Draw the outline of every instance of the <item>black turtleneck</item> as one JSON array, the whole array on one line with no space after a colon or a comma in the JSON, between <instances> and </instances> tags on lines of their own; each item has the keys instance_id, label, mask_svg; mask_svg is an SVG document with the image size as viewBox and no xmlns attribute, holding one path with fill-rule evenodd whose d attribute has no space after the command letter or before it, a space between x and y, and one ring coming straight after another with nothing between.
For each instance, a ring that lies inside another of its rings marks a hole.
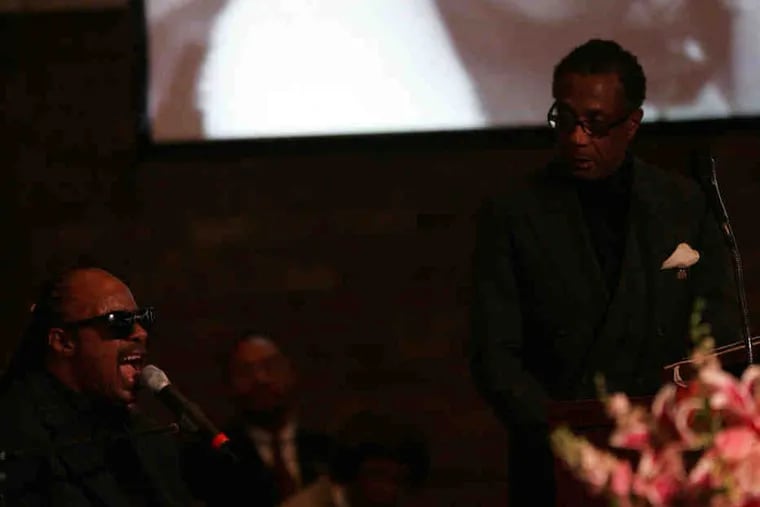
<instances>
[{"instance_id":1,"label":"black turtleneck","mask_svg":"<svg viewBox=\"0 0 760 507\"><path fill-rule=\"evenodd\" d=\"M613 294L618 284L627 235L627 222L633 176L633 158L629 155L618 169L607 178L598 180L575 180L575 185L583 214L601 270L610 294Z\"/></svg>"}]
</instances>

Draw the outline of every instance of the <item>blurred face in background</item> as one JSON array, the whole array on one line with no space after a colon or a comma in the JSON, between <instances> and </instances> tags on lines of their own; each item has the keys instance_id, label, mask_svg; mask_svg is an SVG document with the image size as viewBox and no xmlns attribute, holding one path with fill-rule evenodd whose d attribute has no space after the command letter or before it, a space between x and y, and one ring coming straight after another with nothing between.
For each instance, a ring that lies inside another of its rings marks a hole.
<instances>
[{"instance_id":1,"label":"blurred face in background","mask_svg":"<svg viewBox=\"0 0 760 507\"><path fill-rule=\"evenodd\" d=\"M234 402L239 412L263 425L279 425L289 416L294 403L295 373L291 363L271 340L262 336L252 336L238 343L230 358L229 371L229 384Z\"/></svg>"},{"instance_id":2,"label":"blurred face in background","mask_svg":"<svg viewBox=\"0 0 760 507\"><path fill-rule=\"evenodd\" d=\"M351 507L397 507L402 505L408 489L409 479L409 468L393 459L380 457L372 457L364 460L360 466L355 481L346 487Z\"/></svg>"}]
</instances>

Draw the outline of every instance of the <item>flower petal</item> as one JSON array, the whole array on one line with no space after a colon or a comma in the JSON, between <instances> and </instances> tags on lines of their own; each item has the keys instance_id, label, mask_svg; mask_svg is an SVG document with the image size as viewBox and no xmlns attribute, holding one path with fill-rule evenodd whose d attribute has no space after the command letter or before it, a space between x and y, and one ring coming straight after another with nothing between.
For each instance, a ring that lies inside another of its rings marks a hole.
<instances>
[{"instance_id":1,"label":"flower petal","mask_svg":"<svg viewBox=\"0 0 760 507\"><path fill-rule=\"evenodd\" d=\"M746 427L738 426L736 427L730 427L717 433L714 439L714 448L720 458L728 464L735 463L746 459L753 450L753 445L758 443L757 435L754 430Z\"/></svg>"}]
</instances>

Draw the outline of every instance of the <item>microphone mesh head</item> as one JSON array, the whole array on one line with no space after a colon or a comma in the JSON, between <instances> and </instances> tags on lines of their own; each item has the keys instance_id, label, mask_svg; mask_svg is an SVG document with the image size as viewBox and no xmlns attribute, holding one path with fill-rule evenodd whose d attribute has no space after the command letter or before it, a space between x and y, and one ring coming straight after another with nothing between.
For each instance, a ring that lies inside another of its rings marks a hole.
<instances>
[{"instance_id":1,"label":"microphone mesh head","mask_svg":"<svg viewBox=\"0 0 760 507\"><path fill-rule=\"evenodd\" d=\"M146 365L142 370L140 374L140 384L146 387L156 394L170 384L170 382L166 374L159 368L153 365Z\"/></svg>"}]
</instances>

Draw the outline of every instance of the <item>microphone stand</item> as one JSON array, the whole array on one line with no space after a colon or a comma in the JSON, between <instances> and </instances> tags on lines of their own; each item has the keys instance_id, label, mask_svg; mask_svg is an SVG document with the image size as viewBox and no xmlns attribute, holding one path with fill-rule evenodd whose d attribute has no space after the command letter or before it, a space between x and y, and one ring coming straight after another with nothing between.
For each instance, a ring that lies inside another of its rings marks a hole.
<instances>
[{"instance_id":1,"label":"microphone stand","mask_svg":"<svg viewBox=\"0 0 760 507\"><path fill-rule=\"evenodd\" d=\"M708 199L712 198L714 210L718 214L719 224L732 257L737 293L741 309L743 339L747 355L747 366L754 364L753 346L749 320L749 311L744 284L743 264L736 240L723 199L720 192L717 180L715 166L715 159L712 155L708 155L710 167L709 179L707 183L711 189L711 195L707 195Z\"/></svg>"}]
</instances>

